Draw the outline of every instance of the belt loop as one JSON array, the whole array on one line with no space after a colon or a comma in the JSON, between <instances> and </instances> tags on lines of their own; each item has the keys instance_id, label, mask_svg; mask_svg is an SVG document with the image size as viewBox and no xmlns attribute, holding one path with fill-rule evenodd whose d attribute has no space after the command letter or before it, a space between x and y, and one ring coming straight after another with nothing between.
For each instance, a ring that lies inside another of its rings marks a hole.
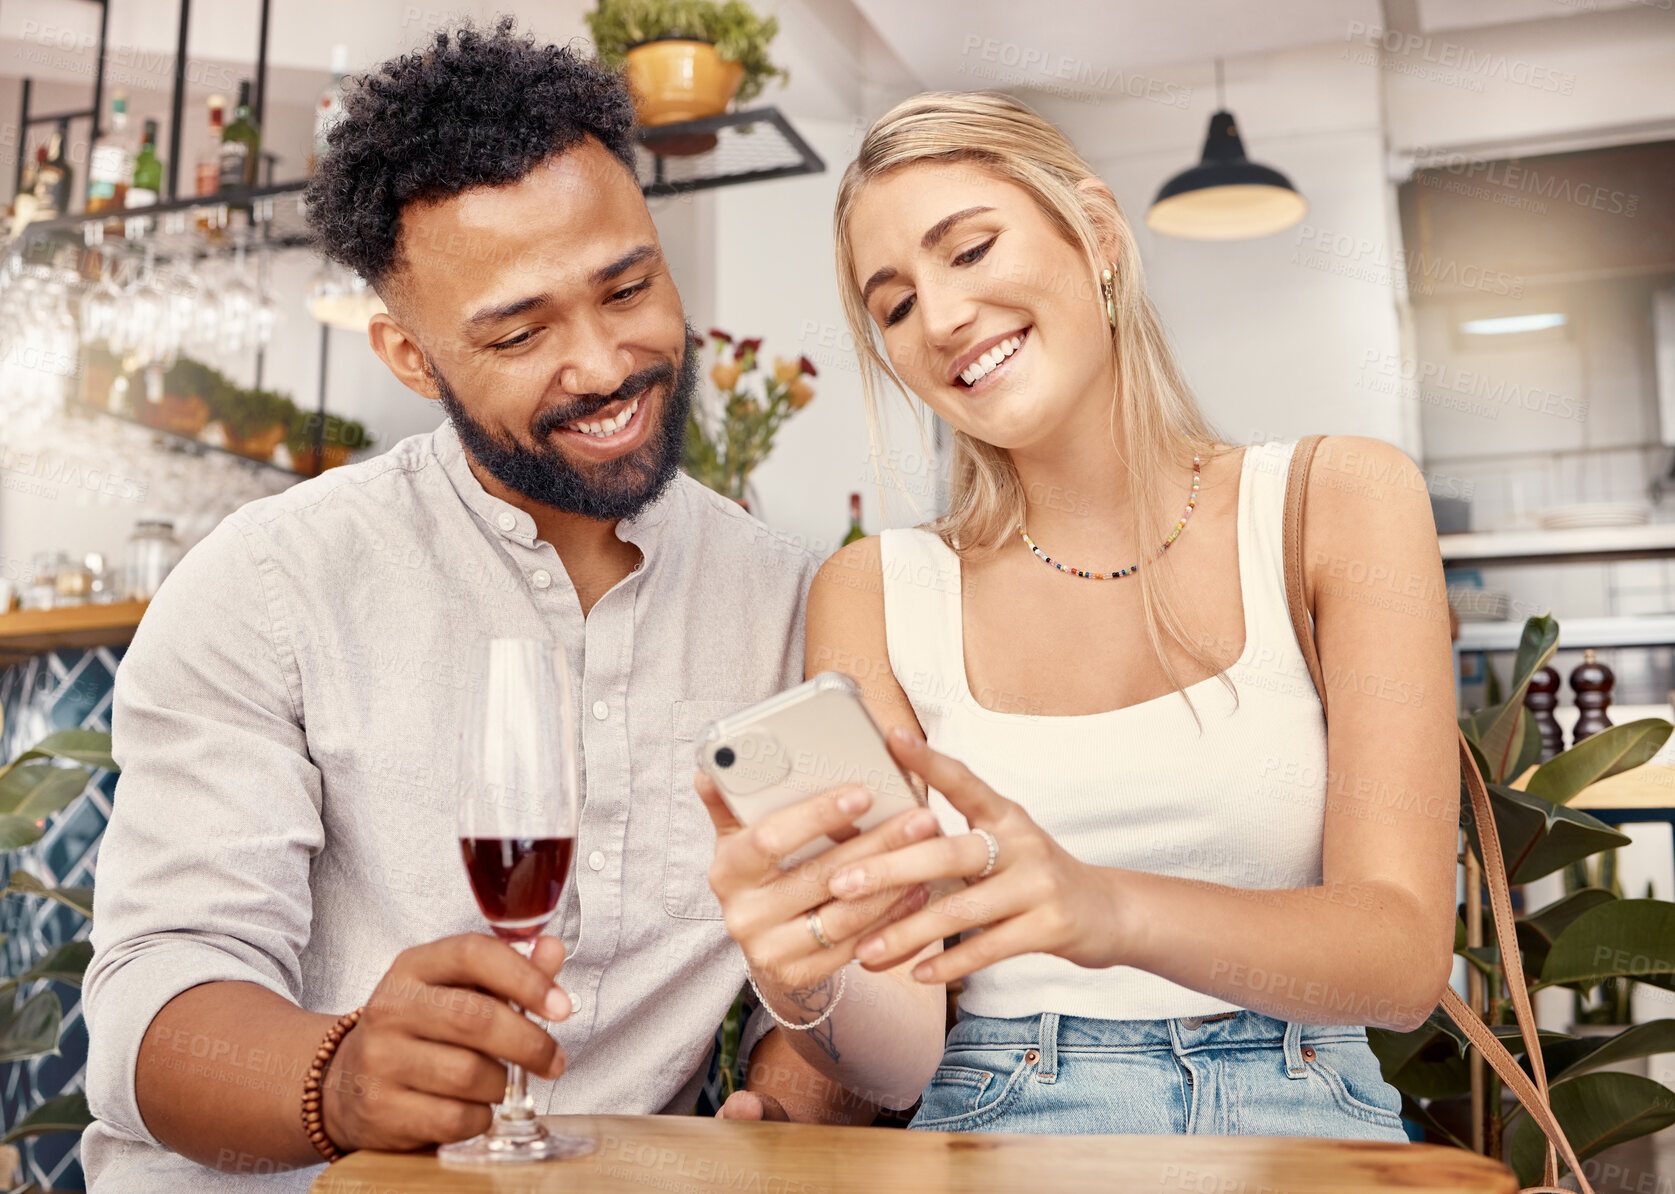
<instances>
[{"instance_id":1,"label":"belt loop","mask_svg":"<svg viewBox=\"0 0 1675 1194\"><path fill-rule=\"evenodd\" d=\"M1039 1082L1056 1083L1057 1065L1057 1042L1059 1014L1048 1012L1041 1016L1038 1035L1038 1045L1040 1056L1036 1077Z\"/></svg>"},{"instance_id":2,"label":"belt loop","mask_svg":"<svg viewBox=\"0 0 1675 1194\"><path fill-rule=\"evenodd\" d=\"M1293 1079L1302 1079L1308 1077L1301 1048L1302 1023L1288 1021L1283 1040L1283 1048L1287 1077Z\"/></svg>"}]
</instances>

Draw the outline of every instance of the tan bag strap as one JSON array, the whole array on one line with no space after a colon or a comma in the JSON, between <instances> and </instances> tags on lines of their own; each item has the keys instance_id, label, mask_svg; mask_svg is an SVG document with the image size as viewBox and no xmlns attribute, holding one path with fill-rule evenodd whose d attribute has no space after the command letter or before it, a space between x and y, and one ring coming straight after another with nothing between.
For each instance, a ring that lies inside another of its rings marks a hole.
<instances>
[{"instance_id":1,"label":"tan bag strap","mask_svg":"<svg viewBox=\"0 0 1675 1194\"><path fill-rule=\"evenodd\" d=\"M1457 731L1460 759L1480 843L1496 935L1518 1025L1534 1077L1533 1082L1506 1047L1451 987L1445 990L1440 1005L1476 1048L1481 1052L1546 1136L1543 1186L1530 1188L1525 1194L1557 1189L1557 1162L1561 1154L1585 1194L1594 1194L1563 1130L1552 1113L1534 1014L1525 984L1511 907L1508 879L1486 786L1462 732ZM1290 462L1283 513L1283 570L1292 626L1323 708L1327 711L1327 691L1314 637L1313 624L1303 597L1302 523L1309 469L1322 435L1299 439Z\"/></svg>"}]
</instances>

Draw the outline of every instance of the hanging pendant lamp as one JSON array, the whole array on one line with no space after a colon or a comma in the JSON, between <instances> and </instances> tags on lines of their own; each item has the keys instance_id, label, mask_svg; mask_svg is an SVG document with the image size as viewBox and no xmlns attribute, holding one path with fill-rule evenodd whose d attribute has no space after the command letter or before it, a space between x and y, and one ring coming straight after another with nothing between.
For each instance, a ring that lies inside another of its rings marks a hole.
<instances>
[{"instance_id":1,"label":"hanging pendant lamp","mask_svg":"<svg viewBox=\"0 0 1675 1194\"><path fill-rule=\"evenodd\" d=\"M1222 89L1222 63L1216 60L1218 110L1212 116L1200 163L1175 175L1159 191L1147 213L1146 222L1151 229L1162 234L1190 239L1215 240L1247 239L1273 234L1300 221L1309 209L1306 201L1283 173L1247 159L1232 113L1226 110Z\"/></svg>"}]
</instances>

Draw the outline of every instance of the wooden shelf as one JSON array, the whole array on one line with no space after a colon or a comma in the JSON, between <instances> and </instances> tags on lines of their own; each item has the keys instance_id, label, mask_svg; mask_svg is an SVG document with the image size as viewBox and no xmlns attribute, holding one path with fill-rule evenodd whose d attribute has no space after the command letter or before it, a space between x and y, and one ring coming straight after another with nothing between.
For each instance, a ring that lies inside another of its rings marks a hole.
<instances>
[{"instance_id":1,"label":"wooden shelf","mask_svg":"<svg viewBox=\"0 0 1675 1194\"><path fill-rule=\"evenodd\" d=\"M82 648L128 644L148 603L128 601L6 613L0 615L0 666L21 661L33 655L60 648Z\"/></svg>"},{"instance_id":2,"label":"wooden shelf","mask_svg":"<svg viewBox=\"0 0 1675 1194\"><path fill-rule=\"evenodd\" d=\"M1506 564L1569 563L1675 557L1675 522L1657 522L1637 526L1559 530L1537 530L1438 535L1442 558L1448 566Z\"/></svg>"}]
</instances>

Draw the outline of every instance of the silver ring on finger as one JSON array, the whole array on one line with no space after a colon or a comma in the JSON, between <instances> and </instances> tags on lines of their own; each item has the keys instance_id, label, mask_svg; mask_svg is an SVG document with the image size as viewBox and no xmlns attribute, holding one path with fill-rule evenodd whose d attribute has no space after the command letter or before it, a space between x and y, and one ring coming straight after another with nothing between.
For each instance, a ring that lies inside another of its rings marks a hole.
<instances>
[{"instance_id":1,"label":"silver ring on finger","mask_svg":"<svg viewBox=\"0 0 1675 1194\"><path fill-rule=\"evenodd\" d=\"M986 846L988 855L986 863L982 870L969 878L968 882L976 882L989 876L995 869L999 854L999 843L994 834L985 828L972 828L970 832L982 838Z\"/></svg>"},{"instance_id":2,"label":"silver ring on finger","mask_svg":"<svg viewBox=\"0 0 1675 1194\"><path fill-rule=\"evenodd\" d=\"M807 928L818 945L824 949L831 949L835 944L826 934L817 909L809 911L806 921Z\"/></svg>"}]
</instances>

